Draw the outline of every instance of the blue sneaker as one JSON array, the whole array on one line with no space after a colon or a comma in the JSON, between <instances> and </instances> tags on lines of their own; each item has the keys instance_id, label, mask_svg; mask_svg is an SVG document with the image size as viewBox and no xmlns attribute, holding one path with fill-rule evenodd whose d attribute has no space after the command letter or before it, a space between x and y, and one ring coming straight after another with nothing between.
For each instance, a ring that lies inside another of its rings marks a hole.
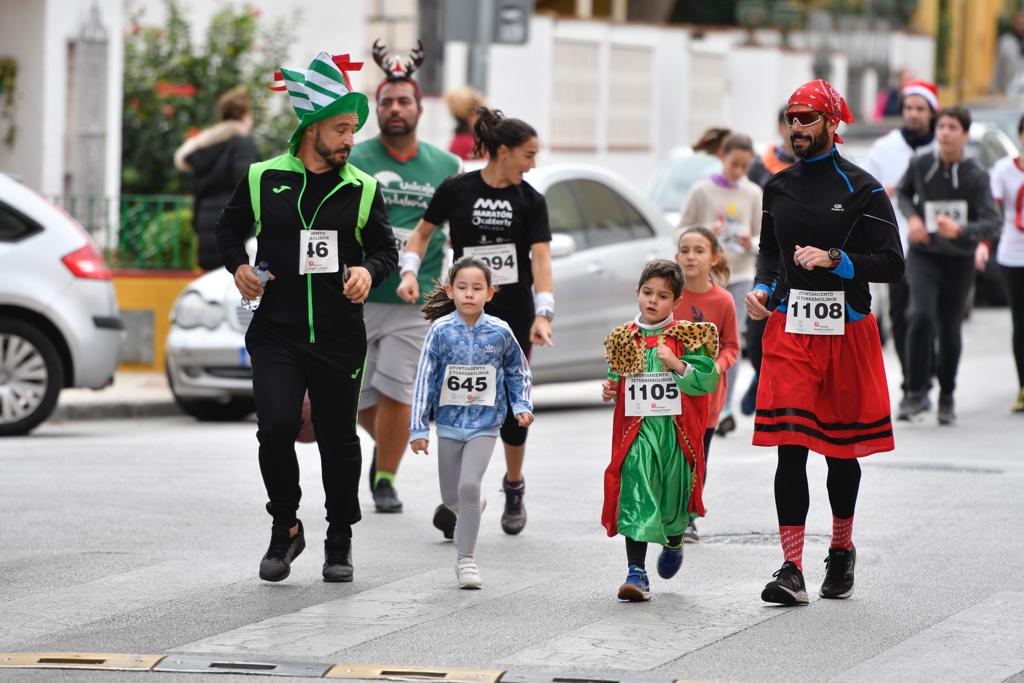
<instances>
[{"instance_id":1,"label":"blue sneaker","mask_svg":"<svg viewBox=\"0 0 1024 683\"><path fill-rule=\"evenodd\" d=\"M683 552L683 546L681 543L676 549L668 546L663 546L658 558L657 567L658 576L665 579L670 579L676 575L682 566L684 557Z\"/></svg>"},{"instance_id":2,"label":"blue sneaker","mask_svg":"<svg viewBox=\"0 0 1024 683\"><path fill-rule=\"evenodd\" d=\"M627 580L618 588L618 599L631 602L637 602L650 600L651 596L650 586L648 576L645 570L634 565L630 565L628 571Z\"/></svg>"}]
</instances>

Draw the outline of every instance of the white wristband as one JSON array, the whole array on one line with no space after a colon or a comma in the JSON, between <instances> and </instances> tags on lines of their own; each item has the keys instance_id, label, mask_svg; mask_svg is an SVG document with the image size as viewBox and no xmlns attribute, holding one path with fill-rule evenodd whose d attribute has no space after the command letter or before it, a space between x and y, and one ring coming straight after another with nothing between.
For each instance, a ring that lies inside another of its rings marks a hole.
<instances>
[{"instance_id":1,"label":"white wristband","mask_svg":"<svg viewBox=\"0 0 1024 683\"><path fill-rule=\"evenodd\" d=\"M534 297L535 313L537 315L542 315L545 311L553 315L555 311L555 302L553 293L549 292L537 292Z\"/></svg>"},{"instance_id":2,"label":"white wristband","mask_svg":"<svg viewBox=\"0 0 1024 683\"><path fill-rule=\"evenodd\" d=\"M422 260L417 254L410 252L404 252L402 259L402 267L400 272L401 276L408 272L410 272L417 276Z\"/></svg>"}]
</instances>

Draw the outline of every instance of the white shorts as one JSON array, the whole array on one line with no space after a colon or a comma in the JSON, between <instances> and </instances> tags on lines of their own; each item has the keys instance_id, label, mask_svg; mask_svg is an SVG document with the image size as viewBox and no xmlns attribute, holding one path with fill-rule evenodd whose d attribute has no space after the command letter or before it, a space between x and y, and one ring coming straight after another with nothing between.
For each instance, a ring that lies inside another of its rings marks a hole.
<instances>
[{"instance_id":1,"label":"white shorts","mask_svg":"<svg viewBox=\"0 0 1024 683\"><path fill-rule=\"evenodd\" d=\"M422 346L431 323L425 319L418 305L404 304L365 303L363 313L367 337L367 352L364 378L359 403L360 410L374 406L379 403L381 393L396 401L409 405L413 402L414 385Z\"/></svg>"}]
</instances>

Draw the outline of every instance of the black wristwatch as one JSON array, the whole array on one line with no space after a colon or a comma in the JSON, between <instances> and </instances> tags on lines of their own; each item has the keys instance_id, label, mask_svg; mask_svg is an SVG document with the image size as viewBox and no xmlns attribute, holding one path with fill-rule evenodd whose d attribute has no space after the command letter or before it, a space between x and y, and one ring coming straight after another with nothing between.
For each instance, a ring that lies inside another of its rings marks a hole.
<instances>
[{"instance_id":1,"label":"black wristwatch","mask_svg":"<svg viewBox=\"0 0 1024 683\"><path fill-rule=\"evenodd\" d=\"M830 269L834 269L841 263L842 257L842 251L837 248L830 248L827 253L832 262L830 268Z\"/></svg>"}]
</instances>

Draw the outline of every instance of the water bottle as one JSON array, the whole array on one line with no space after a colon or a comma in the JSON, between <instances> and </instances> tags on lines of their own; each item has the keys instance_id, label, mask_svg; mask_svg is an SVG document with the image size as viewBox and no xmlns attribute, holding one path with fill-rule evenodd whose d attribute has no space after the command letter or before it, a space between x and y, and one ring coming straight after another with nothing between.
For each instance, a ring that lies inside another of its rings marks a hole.
<instances>
[{"instance_id":1,"label":"water bottle","mask_svg":"<svg viewBox=\"0 0 1024 683\"><path fill-rule=\"evenodd\" d=\"M254 272L259 279L262 288L266 287L270 277L269 264L265 261L260 261L258 265L254 268ZM262 293L252 300L244 298L240 301L243 308L249 311L256 311L260 304L262 297Z\"/></svg>"}]
</instances>

